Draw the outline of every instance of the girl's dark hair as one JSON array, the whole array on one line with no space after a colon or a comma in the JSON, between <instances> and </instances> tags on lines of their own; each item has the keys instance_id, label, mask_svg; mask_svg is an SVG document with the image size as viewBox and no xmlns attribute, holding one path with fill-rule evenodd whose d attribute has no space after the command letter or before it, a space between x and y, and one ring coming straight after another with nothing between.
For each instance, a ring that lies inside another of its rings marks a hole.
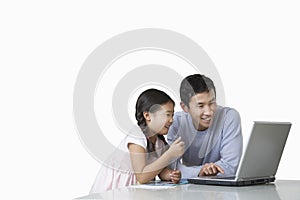
<instances>
[{"instance_id":1,"label":"girl's dark hair","mask_svg":"<svg viewBox=\"0 0 300 200\"><path fill-rule=\"evenodd\" d=\"M212 80L204 75L196 74L188 76L181 82L180 89L180 96L181 100L185 105L189 107L189 102L191 97L199 93L208 92L211 90L213 90L215 95L216 95L216 92L214 84Z\"/></svg>"},{"instance_id":2,"label":"girl's dark hair","mask_svg":"<svg viewBox=\"0 0 300 200\"><path fill-rule=\"evenodd\" d=\"M153 113L159 110L161 106L167 103L171 102L175 107L175 102L171 99L169 95L168 96L165 92L155 89L148 89L141 93L137 100L136 105L136 109L135 116L138 125L146 136L147 137L146 132L147 134L147 126L146 121L143 115L144 112L149 112ZM163 135L158 135L159 140L160 138L167 146L167 143Z\"/></svg>"}]
</instances>

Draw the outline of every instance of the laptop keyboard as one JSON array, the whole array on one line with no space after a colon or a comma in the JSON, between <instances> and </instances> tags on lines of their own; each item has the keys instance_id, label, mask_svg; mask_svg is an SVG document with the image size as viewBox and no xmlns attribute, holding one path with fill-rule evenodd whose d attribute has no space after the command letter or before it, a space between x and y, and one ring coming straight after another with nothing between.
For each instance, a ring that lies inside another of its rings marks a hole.
<instances>
[{"instance_id":1,"label":"laptop keyboard","mask_svg":"<svg viewBox=\"0 0 300 200\"><path fill-rule=\"evenodd\" d=\"M200 176L201 178L212 179L228 179L229 180L234 179L237 177L230 175L217 175L215 176Z\"/></svg>"}]
</instances>

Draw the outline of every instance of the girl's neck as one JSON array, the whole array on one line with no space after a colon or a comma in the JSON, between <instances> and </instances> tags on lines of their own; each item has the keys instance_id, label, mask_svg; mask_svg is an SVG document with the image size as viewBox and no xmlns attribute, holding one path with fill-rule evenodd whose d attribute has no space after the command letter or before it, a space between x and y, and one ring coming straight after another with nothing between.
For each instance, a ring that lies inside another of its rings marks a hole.
<instances>
[{"instance_id":1,"label":"girl's neck","mask_svg":"<svg viewBox=\"0 0 300 200\"><path fill-rule=\"evenodd\" d=\"M148 136L149 141L153 144L155 144L157 139L157 135L155 135L157 134L153 135L149 137Z\"/></svg>"}]
</instances>

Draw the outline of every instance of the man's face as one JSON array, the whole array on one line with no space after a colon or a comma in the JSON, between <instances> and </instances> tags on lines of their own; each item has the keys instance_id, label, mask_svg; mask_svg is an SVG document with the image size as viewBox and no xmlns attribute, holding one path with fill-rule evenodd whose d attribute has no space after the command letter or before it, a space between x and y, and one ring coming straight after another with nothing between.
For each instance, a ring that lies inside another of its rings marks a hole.
<instances>
[{"instance_id":1,"label":"man's face","mask_svg":"<svg viewBox=\"0 0 300 200\"><path fill-rule=\"evenodd\" d=\"M195 128L199 131L202 131L208 128L210 125L214 115L217 107L214 92L210 91L211 92L207 92L199 93L191 97L188 108L185 104L183 107L184 111L189 113L192 118L193 124Z\"/></svg>"}]
</instances>

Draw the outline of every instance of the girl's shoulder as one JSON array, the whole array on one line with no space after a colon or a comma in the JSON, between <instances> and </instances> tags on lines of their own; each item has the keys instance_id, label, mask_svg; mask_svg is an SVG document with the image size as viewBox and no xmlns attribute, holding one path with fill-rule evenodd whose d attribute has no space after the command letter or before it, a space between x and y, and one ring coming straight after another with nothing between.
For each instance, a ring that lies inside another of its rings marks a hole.
<instances>
[{"instance_id":1,"label":"girl's shoulder","mask_svg":"<svg viewBox=\"0 0 300 200\"><path fill-rule=\"evenodd\" d=\"M128 149L128 144L131 143L136 144L146 149L147 149L147 139L146 137L139 127L134 127L134 128L130 130L125 138L125 148Z\"/></svg>"}]
</instances>

